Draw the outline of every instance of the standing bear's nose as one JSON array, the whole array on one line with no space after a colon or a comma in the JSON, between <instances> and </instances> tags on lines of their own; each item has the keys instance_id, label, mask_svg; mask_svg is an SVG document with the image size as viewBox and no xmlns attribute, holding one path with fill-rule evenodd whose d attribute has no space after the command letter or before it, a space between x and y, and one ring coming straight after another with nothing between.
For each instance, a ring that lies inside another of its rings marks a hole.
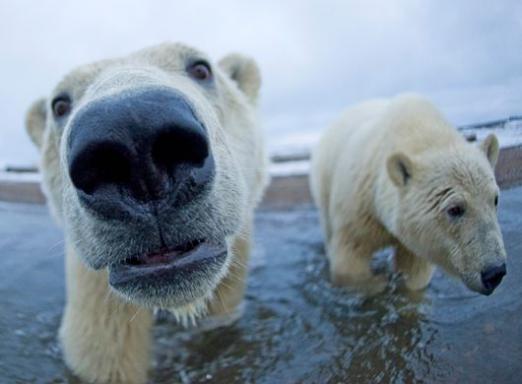
<instances>
[{"instance_id":1,"label":"standing bear's nose","mask_svg":"<svg viewBox=\"0 0 522 384\"><path fill-rule=\"evenodd\" d=\"M495 289L501 282L503 278L506 274L506 267L505 263L497 266L493 266L486 269L481 273L481 277L482 283L484 287L484 294L488 295L492 293Z\"/></svg>"},{"instance_id":2,"label":"standing bear's nose","mask_svg":"<svg viewBox=\"0 0 522 384\"><path fill-rule=\"evenodd\" d=\"M113 95L96 100L79 110L71 123L71 129L68 141L68 156L69 174L74 187L96 203L96 200L118 200L125 196L141 202L147 202L164 198L177 193L189 199L202 190L212 179L214 172L214 161L210 151L206 129L196 117L186 99L175 90L163 88L149 89L143 91Z\"/></svg>"}]
</instances>

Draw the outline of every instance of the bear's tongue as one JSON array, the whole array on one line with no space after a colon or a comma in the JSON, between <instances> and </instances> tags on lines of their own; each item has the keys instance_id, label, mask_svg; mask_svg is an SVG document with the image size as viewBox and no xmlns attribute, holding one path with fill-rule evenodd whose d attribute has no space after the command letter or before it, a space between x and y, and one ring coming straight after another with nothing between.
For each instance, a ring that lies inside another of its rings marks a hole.
<instances>
[{"instance_id":1,"label":"bear's tongue","mask_svg":"<svg viewBox=\"0 0 522 384\"><path fill-rule=\"evenodd\" d=\"M153 264L157 264L166 263L171 259L168 254L155 254L153 255L148 255L142 260L144 264L149 264L147 265Z\"/></svg>"},{"instance_id":2,"label":"bear's tongue","mask_svg":"<svg viewBox=\"0 0 522 384\"><path fill-rule=\"evenodd\" d=\"M194 240L196 241L191 241L184 244L171 249L165 249L155 253L147 254L141 256L133 257L124 261L123 264L131 265L136 266L147 266L156 265L167 264L171 262L176 259L183 257L192 251L205 241L203 240Z\"/></svg>"}]
</instances>

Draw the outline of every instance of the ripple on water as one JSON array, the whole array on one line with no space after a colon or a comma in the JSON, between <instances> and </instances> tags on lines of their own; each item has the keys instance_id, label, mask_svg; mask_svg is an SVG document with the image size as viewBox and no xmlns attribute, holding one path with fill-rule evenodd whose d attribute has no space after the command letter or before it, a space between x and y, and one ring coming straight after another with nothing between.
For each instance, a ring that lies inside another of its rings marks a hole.
<instances>
[{"instance_id":1,"label":"ripple on water","mask_svg":"<svg viewBox=\"0 0 522 384\"><path fill-rule=\"evenodd\" d=\"M434 382L447 383L474 382L518 382L522 369L517 362L522 361L522 317L521 292L522 260L512 257L507 279L489 299L469 293L463 286L438 272L426 293L411 294L401 289L400 280L394 277L384 293L368 299L330 285L316 211L308 209L290 212L260 212L256 219L256 244L243 316L232 325L212 330L184 329L176 325L171 315L159 313L154 333L155 343L151 381L157 383L275 383L314 383L363 382L386 383ZM17 244L17 251L6 255L9 271L0 267L0 295L3 299L0 314L0 377L8 382L74 382L63 365L56 335L63 306L63 261L60 255L51 257L46 253L50 245L60 241L61 234L51 226L46 213L25 210L20 212L1 211L0 229L9 235L9 244ZM510 213L522 210L522 203L516 209L507 206L501 213L508 253L513 256L522 252L517 233L510 226L521 222ZM13 240L29 231L37 232L40 236L19 242ZM0 237L0 247L6 247L6 242Z\"/></svg>"}]
</instances>

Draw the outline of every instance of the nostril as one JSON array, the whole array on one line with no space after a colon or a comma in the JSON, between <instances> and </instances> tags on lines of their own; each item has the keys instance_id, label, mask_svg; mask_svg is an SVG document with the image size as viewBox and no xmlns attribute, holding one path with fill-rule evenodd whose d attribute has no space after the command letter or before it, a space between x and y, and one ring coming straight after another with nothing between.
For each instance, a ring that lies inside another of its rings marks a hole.
<instances>
[{"instance_id":1,"label":"nostril","mask_svg":"<svg viewBox=\"0 0 522 384\"><path fill-rule=\"evenodd\" d=\"M481 273L481 279L485 289L491 292L500 284L503 278L506 274L506 267L505 263L498 266L494 266L487 269Z\"/></svg>"},{"instance_id":2,"label":"nostril","mask_svg":"<svg viewBox=\"0 0 522 384\"><path fill-rule=\"evenodd\" d=\"M151 152L153 160L157 167L171 172L177 166L181 164L190 164L197 167L201 167L204 163L209 153L208 143L205 135L193 129L185 129L178 127L167 127L156 134L153 144Z\"/></svg>"},{"instance_id":3,"label":"nostril","mask_svg":"<svg viewBox=\"0 0 522 384\"><path fill-rule=\"evenodd\" d=\"M72 120L68 143L67 161L71 180L75 188L91 196L85 202L96 208L113 204L120 205L129 198L137 201L141 204L171 197L180 203L193 199L200 191L205 191L214 173L214 164L206 128L195 116L189 104L183 95L173 90L159 89L146 89L138 91L103 97L80 109Z\"/></svg>"},{"instance_id":4,"label":"nostril","mask_svg":"<svg viewBox=\"0 0 522 384\"><path fill-rule=\"evenodd\" d=\"M107 141L90 143L71 157L72 159L69 169L69 173L73 184L76 188L88 194L92 194L99 188L108 184L130 186L132 173L132 155L127 147L118 143Z\"/></svg>"}]
</instances>

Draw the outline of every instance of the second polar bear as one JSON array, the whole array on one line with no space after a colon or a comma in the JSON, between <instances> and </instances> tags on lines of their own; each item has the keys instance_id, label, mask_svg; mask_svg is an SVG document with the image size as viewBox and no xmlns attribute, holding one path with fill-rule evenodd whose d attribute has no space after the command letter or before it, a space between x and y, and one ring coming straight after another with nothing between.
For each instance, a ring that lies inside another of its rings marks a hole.
<instances>
[{"instance_id":1,"label":"second polar bear","mask_svg":"<svg viewBox=\"0 0 522 384\"><path fill-rule=\"evenodd\" d=\"M506 272L506 255L497 218L497 208L499 191L493 171L499 154L498 139L492 134L478 145L468 143L431 103L417 95L407 94L388 100L373 100L351 108L324 135L312 157L311 186L314 199L320 210L321 221L326 238L331 278L334 284L350 286L371 293L381 291L386 286L386 276L372 273L370 262L374 252L386 246L395 246L395 268L404 275L406 286L413 290L423 289L430 282L435 265L442 267L446 272L459 278L472 290L488 295L499 285Z\"/></svg>"}]
</instances>

